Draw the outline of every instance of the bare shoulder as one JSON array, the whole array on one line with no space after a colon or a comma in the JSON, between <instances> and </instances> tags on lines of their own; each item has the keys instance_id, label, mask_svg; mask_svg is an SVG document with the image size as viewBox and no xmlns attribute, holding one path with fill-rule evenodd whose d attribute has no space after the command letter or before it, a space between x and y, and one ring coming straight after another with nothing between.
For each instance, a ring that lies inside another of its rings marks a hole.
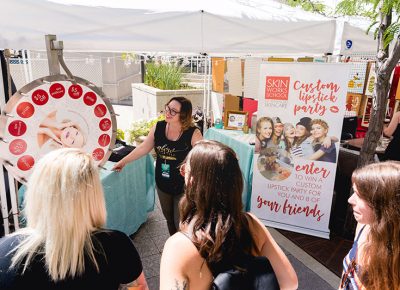
<instances>
[{"instance_id":1,"label":"bare shoulder","mask_svg":"<svg viewBox=\"0 0 400 290\"><path fill-rule=\"evenodd\" d=\"M193 146L196 142L197 142L203 139L203 137L199 129L197 128L196 128L193 133L192 138L192 142L191 142Z\"/></svg>"},{"instance_id":2,"label":"bare shoulder","mask_svg":"<svg viewBox=\"0 0 400 290\"><path fill-rule=\"evenodd\" d=\"M161 259L160 270L160 290L183 289L189 289L189 285L196 285L200 282L196 280L201 268L202 259L196 248L189 238L179 232L169 238L165 244L164 247ZM193 289L201 289L196 287ZM190 286L191 290L194 287ZM209 278L210 282L211 278Z\"/></svg>"},{"instance_id":3,"label":"bare shoulder","mask_svg":"<svg viewBox=\"0 0 400 290\"><path fill-rule=\"evenodd\" d=\"M247 212L249 223L249 225L250 231L258 249L261 250L262 247L265 242L265 240L269 237L269 233L266 227L265 226L254 214Z\"/></svg>"},{"instance_id":4,"label":"bare shoulder","mask_svg":"<svg viewBox=\"0 0 400 290\"><path fill-rule=\"evenodd\" d=\"M193 257L197 255L199 255L197 250L193 243L190 240L190 239L180 232L178 232L173 235L169 237L164 246L163 255L166 254L171 254L171 256L176 258L179 257L182 261L189 260Z\"/></svg>"},{"instance_id":5,"label":"bare shoulder","mask_svg":"<svg viewBox=\"0 0 400 290\"><path fill-rule=\"evenodd\" d=\"M256 229L255 230L259 229L258 230L262 229L263 231L264 227L266 229L264 225L253 213L247 212L247 215L251 217L251 221L250 226L252 226Z\"/></svg>"}]
</instances>

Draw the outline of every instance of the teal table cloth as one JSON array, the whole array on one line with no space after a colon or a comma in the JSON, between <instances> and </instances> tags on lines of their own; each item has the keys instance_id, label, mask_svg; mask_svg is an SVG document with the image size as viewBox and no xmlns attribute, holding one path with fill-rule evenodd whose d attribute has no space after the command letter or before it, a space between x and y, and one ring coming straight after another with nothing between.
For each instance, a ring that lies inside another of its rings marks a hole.
<instances>
[{"instance_id":1,"label":"teal table cloth","mask_svg":"<svg viewBox=\"0 0 400 290\"><path fill-rule=\"evenodd\" d=\"M211 126L206 132L204 136L205 139L218 141L229 146L235 151L237 155L239 160L239 164L243 175L244 182L244 186L242 198L243 203L246 211L250 211L250 201L252 189L253 166L254 146L249 144L255 140L255 134L245 134L241 131L235 130L231 130L217 129Z\"/></svg>"},{"instance_id":2,"label":"teal table cloth","mask_svg":"<svg viewBox=\"0 0 400 290\"><path fill-rule=\"evenodd\" d=\"M130 235L136 232L141 225L147 220L148 212L154 211L155 195L154 159L149 153L147 155L125 166L121 172L110 171L115 163L109 161L105 163L104 168L100 170L100 175L105 195L107 214L106 228L118 230ZM22 186L19 191L19 205L23 204L25 190L25 186Z\"/></svg>"}]
</instances>

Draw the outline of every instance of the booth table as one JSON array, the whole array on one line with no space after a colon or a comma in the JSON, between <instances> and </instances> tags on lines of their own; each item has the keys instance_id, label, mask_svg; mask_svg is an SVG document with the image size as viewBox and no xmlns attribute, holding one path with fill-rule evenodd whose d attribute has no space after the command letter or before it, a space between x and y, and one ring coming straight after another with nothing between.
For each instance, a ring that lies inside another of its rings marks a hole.
<instances>
[{"instance_id":1,"label":"booth table","mask_svg":"<svg viewBox=\"0 0 400 290\"><path fill-rule=\"evenodd\" d=\"M122 171L118 173L111 170L115 163L109 161L102 167L106 168L100 170L100 174L105 196L107 212L107 217L106 228L118 230L130 235L136 232L141 225L147 220L148 213L154 209L155 195L154 159L149 153L147 155L137 160L126 165ZM24 198L25 186L22 186L19 191L19 204L21 206Z\"/></svg>"},{"instance_id":2,"label":"booth table","mask_svg":"<svg viewBox=\"0 0 400 290\"><path fill-rule=\"evenodd\" d=\"M345 147L356 148L354 149L360 150L362 147L364 142L364 138L358 138L354 139L346 140L343 145ZM390 139L384 137L379 140L378 145L375 151L378 154L383 154L385 151Z\"/></svg>"},{"instance_id":3,"label":"booth table","mask_svg":"<svg viewBox=\"0 0 400 290\"><path fill-rule=\"evenodd\" d=\"M241 131L235 130L231 130L217 129L211 126L206 132L204 136L205 139L218 141L227 145L233 149L236 153L238 157L240 166L243 176L244 182L244 186L242 198L243 203L246 211L250 211L250 201L252 189L253 164L254 146L249 144L249 141L255 141L255 134L245 134Z\"/></svg>"}]
</instances>

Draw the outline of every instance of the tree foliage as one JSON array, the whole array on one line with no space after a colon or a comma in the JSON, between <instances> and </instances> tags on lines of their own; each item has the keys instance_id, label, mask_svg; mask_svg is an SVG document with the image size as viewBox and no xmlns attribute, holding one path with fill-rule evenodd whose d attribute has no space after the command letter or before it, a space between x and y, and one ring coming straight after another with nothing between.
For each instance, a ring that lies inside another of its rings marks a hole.
<instances>
[{"instance_id":1,"label":"tree foliage","mask_svg":"<svg viewBox=\"0 0 400 290\"><path fill-rule=\"evenodd\" d=\"M400 0L343 0L338 3L335 11L328 16L361 16L370 19L370 25L367 31L373 29L375 38L377 41L377 48L376 63L375 67L377 76L373 96L373 103L369 127L361 151L358 166L364 165L373 161L376 148L382 132L387 100L390 89L390 77L394 69L400 58L400 44L399 40L400 20ZM313 11L322 14L327 15L324 10L319 1L305 0L288 0L286 3L292 6L299 6L308 11ZM393 49L390 54L389 45L393 45Z\"/></svg>"}]
</instances>

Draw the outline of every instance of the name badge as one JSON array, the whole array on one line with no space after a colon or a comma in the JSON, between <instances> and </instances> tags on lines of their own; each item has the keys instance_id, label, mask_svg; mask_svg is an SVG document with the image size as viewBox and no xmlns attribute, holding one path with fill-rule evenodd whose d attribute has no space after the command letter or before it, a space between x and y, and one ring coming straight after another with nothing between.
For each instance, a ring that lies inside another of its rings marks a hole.
<instances>
[{"instance_id":1,"label":"name badge","mask_svg":"<svg viewBox=\"0 0 400 290\"><path fill-rule=\"evenodd\" d=\"M170 164L162 163L161 166L161 176L164 178L169 179L170 177Z\"/></svg>"}]
</instances>

